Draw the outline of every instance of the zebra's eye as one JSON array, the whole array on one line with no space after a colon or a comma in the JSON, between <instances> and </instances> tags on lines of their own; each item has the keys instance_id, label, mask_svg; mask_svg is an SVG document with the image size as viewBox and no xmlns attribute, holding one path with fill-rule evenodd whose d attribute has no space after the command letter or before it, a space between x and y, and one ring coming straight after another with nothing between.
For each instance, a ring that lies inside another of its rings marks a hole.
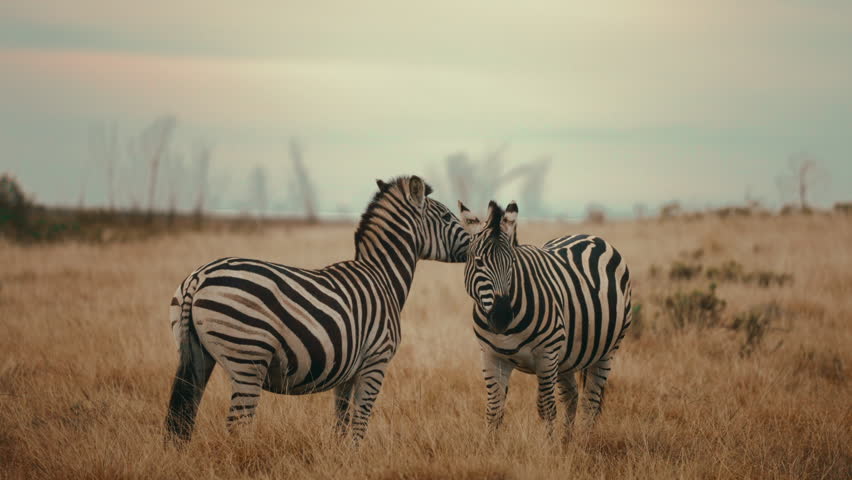
<instances>
[{"instance_id":1,"label":"zebra's eye","mask_svg":"<svg viewBox=\"0 0 852 480\"><path fill-rule=\"evenodd\" d=\"M442 216L442 220L448 222L452 219L452 215L449 211Z\"/></svg>"},{"instance_id":2,"label":"zebra's eye","mask_svg":"<svg viewBox=\"0 0 852 480\"><path fill-rule=\"evenodd\" d=\"M474 262L477 267L484 268L485 265L484 262L481 257L477 256L475 257L474 258Z\"/></svg>"}]
</instances>

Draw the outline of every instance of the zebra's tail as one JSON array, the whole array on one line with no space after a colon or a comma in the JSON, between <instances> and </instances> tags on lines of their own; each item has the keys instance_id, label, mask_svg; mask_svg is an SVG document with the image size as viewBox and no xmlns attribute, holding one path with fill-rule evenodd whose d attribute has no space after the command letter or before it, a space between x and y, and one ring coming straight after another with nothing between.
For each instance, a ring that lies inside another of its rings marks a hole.
<instances>
[{"instance_id":1,"label":"zebra's tail","mask_svg":"<svg viewBox=\"0 0 852 480\"><path fill-rule=\"evenodd\" d=\"M201 343L192 319L192 299L197 283L197 279L191 279L186 289L179 288L172 302L171 316L173 330L179 353L179 363L174 379L165 423L166 431L166 440L176 443L181 443L190 439L199 405L207 382L216 362Z\"/></svg>"}]
</instances>

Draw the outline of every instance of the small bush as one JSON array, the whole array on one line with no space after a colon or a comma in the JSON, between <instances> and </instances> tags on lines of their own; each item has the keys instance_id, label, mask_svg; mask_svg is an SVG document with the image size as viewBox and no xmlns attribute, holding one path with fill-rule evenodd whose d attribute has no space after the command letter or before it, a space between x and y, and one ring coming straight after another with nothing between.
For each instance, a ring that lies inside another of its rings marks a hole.
<instances>
[{"instance_id":1,"label":"small bush","mask_svg":"<svg viewBox=\"0 0 852 480\"><path fill-rule=\"evenodd\" d=\"M703 248L700 247L691 251L683 251L679 254L683 257L688 258L694 260L699 260L704 257L705 252Z\"/></svg>"},{"instance_id":2,"label":"small bush","mask_svg":"<svg viewBox=\"0 0 852 480\"><path fill-rule=\"evenodd\" d=\"M795 364L798 373L820 377L832 383L840 385L845 384L847 377L846 367L843 360L839 355L829 352L802 348L795 357Z\"/></svg>"},{"instance_id":3,"label":"small bush","mask_svg":"<svg viewBox=\"0 0 852 480\"><path fill-rule=\"evenodd\" d=\"M791 274L781 273L781 274L769 271L756 271L750 273L745 276L744 280L745 284L755 282L758 286L766 288L776 285L780 287L792 282L793 278Z\"/></svg>"},{"instance_id":4,"label":"small bush","mask_svg":"<svg viewBox=\"0 0 852 480\"><path fill-rule=\"evenodd\" d=\"M662 205L660 208L660 213L659 215L661 220L670 219L678 217L682 212L679 202L675 201L671 201Z\"/></svg>"},{"instance_id":5,"label":"small bush","mask_svg":"<svg viewBox=\"0 0 852 480\"><path fill-rule=\"evenodd\" d=\"M775 285L780 287L792 282L793 278L791 274L785 273L778 273L770 271L757 271L747 272L742 265L735 261L730 260L717 267L711 267L706 270L706 275L707 279L715 282L739 282L747 284L755 284L760 287L767 288Z\"/></svg>"},{"instance_id":6,"label":"small bush","mask_svg":"<svg viewBox=\"0 0 852 480\"><path fill-rule=\"evenodd\" d=\"M847 215L852 215L852 202L838 202L834 204L833 208L835 212Z\"/></svg>"},{"instance_id":7,"label":"small bush","mask_svg":"<svg viewBox=\"0 0 852 480\"><path fill-rule=\"evenodd\" d=\"M645 325L643 317L643 311L641 303L637 303L632 306L632 310L631 321L628 332L633 338L641 338Z\"/></svg>"},{"instance_id":8,"label":"small bush","mask_svg":"<svg viewBox=\"0 0 852 480\"><path fill-rule=\"evenodd\" d=\"M661 272L661 268L655 264L652 264L649 269L649 276L652 278L658 278Z\"/></svg>"},{"instance_id":9,"label":"small bush","mask_svg":"<svg viewBox=\"0 0 852 480\"><path fill-rule=\"evenodd\" d=\"M706 277L710 280L719 282L720 281L727 281L734 282L742 280L745 274L743 266L736 261L730 260L717 267L709 267L706 272Z\"/></svg>"},{"instance_id":10,"label":"small bush","mask_svg":"<svg viewBox=\"0 0 852 480\"><path fill-rule=\"evenodd\" d=\"M806 205L804 206L798 206L789 204L785 204L779 212L780 215L785 216L800 214L805 215L809 215L813 213L813 209Z\"/></svg>"},{"instance_id":11,"label":"small bush","mask_svg":"<svg viewBox=\"0 0 852 480\"><path fill-rule=\"evenodd\" d=\"M744 217L751 216L753 212L751 207L746 206L736 206L732 207L725 207L715 210L715 212L720 218L724 219L730 217Z\"/></svg>"},{"instance_id":12,"label":"small bush","mask_svg":"<svg viewBox=\"0 0 852 480\"><path fill-rule=\"evenodd\" d=\"M24 192L17 180L8 174L2 174L0 177L0 233L12 236L16 238L20 237L26 230L29 223L32 206L31 202Z\"/></svg>"},{"instance_id":13,"label":"small bush","mask_svg":"<svg viewBox=\"0 0 852 480\"><path fill-rule=\"evenodd\" d=\"M727 303L717 296L715 290L715 284L710 284L709 291L695 290L688 293L678 292L665 298L663 302L663 308L666 315L675 329L681 330L688 326L694 326L700 328L716 327L720 322L722 313Z\"/></svg>"},{"instance_id":14,"label":"small bush","mask_svg":"<svg viewBox=\"0 0 852 480\"><path fill-rule=\"evenodd\" d=\"M675 261L671 266L669 273L670 280L690 280L698 276L701 272L703 268L701 264L691 264L678 261Z\"/></svg>"},{"instance_id":15,"label":"small bush","mask_svg":"<svg viewBox=\"0 0 852 480\"><path fill-rule=\"evenodd\" d=\"M754 353L761 345L766 335L771 329L772 324L781 314L780 306L777 303L773 302L769 304L758 306L746 312L741 313L735 316L730 328L735 331L744 333L745 335L740 351L740 355L746 357Z\"/></svg>"}]
</instances>

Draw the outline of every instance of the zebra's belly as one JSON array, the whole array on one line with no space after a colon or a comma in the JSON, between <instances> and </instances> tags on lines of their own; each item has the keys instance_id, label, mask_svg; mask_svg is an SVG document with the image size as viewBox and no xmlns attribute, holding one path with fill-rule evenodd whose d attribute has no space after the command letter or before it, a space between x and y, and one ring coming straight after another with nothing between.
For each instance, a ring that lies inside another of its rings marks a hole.
<instances>
[{"instance_id":1,"label":"zebra's belly","mask_svg":"<svg viewBox=\"0 0 852 480\"><path fill-rule=\"evenodd\" d=\"M324 376L315 380L308 378L298 378L291 371L289 375L283 365L277 358L273 358L262 386L263 390L273 393L285 395L301 395L314 393L318 393L330 390L347 380L351 377L348 370L332 377Z\"/></svg>"},{"instance_id":2,"label":"zebra's belly","mask_svg":"<svg viewBox=\"0 0 852 480\"><path fill-rule=\"evenodd\" d=\"M607 355L612 349L612 345L608 349L601 345L596 351L592 345L587 345L584 352L581 342L577 341L574 345L569 345L566 354L562 357L559 368L560 372L569 372L582 370L594 364Z\"/></svg>"},{"instance_id":3,"label":"zebra's belly","mask_svg":"<svg viewBox=\"0 0 852 480\"><path fill-rule=\"evenodd\" d=\"M526 373L534 373L536 369L536 358L532 351L528 349L522 349L513 355L504 357L514 365L517 370Z\"/></svg>"},{"instance_id":4,"label":"zebra's belly","mask_svg":"<svg viewBox=\"0 0 852 480\"><path fill-rule=\"evenodd\" d=\"M329 390L335 387L339 382L330 383L326 382L312 382L299 384L295 384L289 377L274 376L268 373L263 383L263 390L276 394L287 395L300 395L314 393L318 393Z\"/></svg>"},{"instance_id":5,"label":"zebra's belly","mask_svg":"<svg viewBox=\"0 0 852 480\"><path fill-rule=\"evenodd\" d=\"M492 352L498 356L503 358L512 363L515 368L521 372L531 374L535 373L538 362L541 360L541 353L534 350L533 347L525 346L518 349L516 349L510 353L506 351L496 351L492 349Z\"/></svg>"}]
</instances>

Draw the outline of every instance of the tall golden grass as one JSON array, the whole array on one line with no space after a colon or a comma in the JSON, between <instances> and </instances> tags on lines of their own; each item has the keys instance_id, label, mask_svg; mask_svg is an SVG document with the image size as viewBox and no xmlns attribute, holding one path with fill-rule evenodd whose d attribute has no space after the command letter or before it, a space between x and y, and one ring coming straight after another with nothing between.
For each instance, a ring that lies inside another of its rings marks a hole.
<instances>
[{"instance_id":1,"label":"tall golden grass","mask_svg":"<svg viewBox=\"0 0 852 480\"><path fill-rule=\"evenodd\" d=\"M393 361L364 444L356 450L334 436L331 394L291 397L263 394L256 424L232 436L224 428L230 390L221 369L217 369L204 397L194 438L182 452L163 445L162 426L177 355L167 320L167 307L175 286L197 265L224 255L247 256L314 268L352 256L352 226L319 226L269 230L264 233L188 234L106 246L68 244L34 247L0 246L0 478L646 478L677 477L762 478L852 478L852 399L849 378L852 367L852 222L845 216L615 223L594 226L520 223L520 240L537 244L558 235L586 232L603 236L623 252L633 272L634 301L643 304L641 317L616 358L603 415L592 431L578 432L570 442L549 439L536 415L534 378L516 373L512 378L506 422L496 438L487 436L479 353L470 325L471 302L464 293L461 266L421 262L403 317L403 345ZM676 291L707 287L707 280L674 281L665 274L668 264L699 248L707 265L736 259L747 268L793 273L793 284L763 288L752 284L720 283L715 293L726 300L725 322L754 305L776 301L782 315L754 355L740 356L743 333L720 327L673 329L660 308L662 298Z\"/></svg>"}]
</instances>

